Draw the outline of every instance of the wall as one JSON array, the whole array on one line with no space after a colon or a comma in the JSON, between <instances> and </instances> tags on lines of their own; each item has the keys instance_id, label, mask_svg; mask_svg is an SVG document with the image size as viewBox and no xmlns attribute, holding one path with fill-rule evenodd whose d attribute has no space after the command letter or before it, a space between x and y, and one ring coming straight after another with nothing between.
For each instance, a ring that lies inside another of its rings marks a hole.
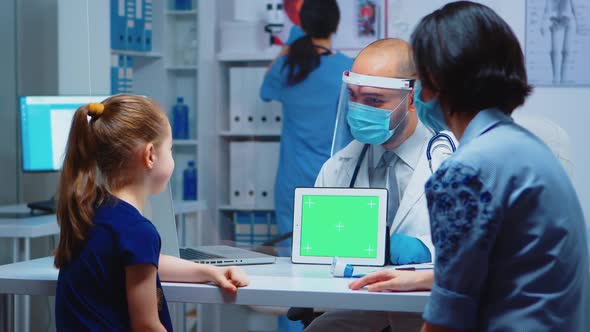
<instances>
[{"instance_id":1,"label":"wall","mask_svg":"<svg viewBox=\"0 0 590 332\"><path fill-rule=\"evenodd\" d=\"M17 5L17 25L18 45L17 49L18 59L18 88L17 92L18 96L31 95L52 95L58 93L57 68L57 0L18 0ZM49 199L55 192L55 187L57 183L57 174L46 173L28 174L20 172L20 160L18 175L20 179L20 201L31 201ZM21 145L17 145L17 152Z\"/></svg>"},{"instance_id":2,"label":"wall","mask_svg":"<svg viewBox=\"0 0 590 332\"><path fill-rule=\"evenodd\" d=\"M15 149L17 138L17 120L16 116L17 112L16 81L17 83L16 70L16 10L14 1L0 1L0 45L3 45L3 50L0 54L0 93L0 123L5 124L0 133L0 165L2 165L2 172L0 172L0 204L13 203L17 201L17 179L15 176L18 167L17 158L17 149Z\"/></svg>"},{"instance_id":3,"label":"wall","mask_svg":"<svg viewBox=\"0 0 590 332\"><path fill-rule=\"evenodd\" d=\"M89 0L89 16L86 11L86 1L72 0L19 0L18 5L18 82L18 95L71 95L90 94L90 80L93 94L105 95L109 93L110 85L110 46L109 7L104 5L104 0ZM21 201L27 202L47 199L55 194L59 173L20 173L21 183ZM89 25L91 37L90 45L87 45ZM90 25L86 22L90 17Z\"/></svg>"},{"instance_id":4,"label":"wall","mask_svg":"<svg viewBox=\"0 0 590 332\"><path fill-rule=\"evenodd\" d=\"M582 205L587 223L590 223L590 172L590 156L587 152L585 131L587 130L585 124L590 123L590 114L585 108L584 102L590 94L590 87L566 88L556 88L545 87L536 88L523 107L521 111L531 114L538 114L546 117L554 121L567 131L572 142L574 169L573 181ZM524 45L525 37L525 1L515 1L503 0L498 2L498 11L512 27L522 45Z\"/></svg>"},{"instance_id":5,"label":"wall","mask_svg":"<svg viewBox=\"0 0 590 332\"><path fill-rule=\"evenodd\" d=\"M58 94L84 94L105 95L110 94L110 16L109 7L104 0L90 0L86 1L72 0L58 0L57 24L58 42L57 54L58 58Z\"/></svg>"},{"instance_id":6,"label":"wall","mask_svg":"<svg viewBox=\"0 0 590 332\"><path fill-rule=\"evenodd\" d=\"M14 203L17 199L17 178L13 175L17 174L17 151L14 147L16 143L17 134L16 129L16 51L16 10L14 0L0 1L0 45L3 45L3 49L0 53L0 96L0 123L5 124L0 132L0 163L2 171L0 175L0 204ZM0 264L10 263L12 243L6 239L0 239ZM8 303L8 296L0 295L0 330L8 330L5 325L8 321L6 307Z\"/></svg>"}]
</instances>

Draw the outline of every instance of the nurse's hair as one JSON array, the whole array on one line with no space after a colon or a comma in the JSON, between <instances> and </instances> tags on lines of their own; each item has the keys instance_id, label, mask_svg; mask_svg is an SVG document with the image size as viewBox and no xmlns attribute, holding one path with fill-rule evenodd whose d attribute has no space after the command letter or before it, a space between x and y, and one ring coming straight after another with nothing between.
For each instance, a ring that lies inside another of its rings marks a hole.
<instances>
[{"instance_id":1,"label":"nurse's hair","mask_svg":"<svg viewBox=\"0 0 590 332\"><path fill-rule=\"evenodd\" d=\"M120 94L109 98L100 103L93 103L79 107L74 114L67 142L66 151L59 182L57 197L57 220L60 227L60 240L55 254L54 265L58 268L66 266L81 249L91 227L96 208L106 199L109 192L122 188L136 179L134 166L143 144L152 143L157 147L163 140L167 132L168 120L158 104L150 99L134 95Z\"/></svg>"},{"instance_id":2,"label":"nurse's hair","mask_svg":"<svg viewBox=\"0 0 590 332\"><path fill-rule=\"evenodd\" d=\"M302 29L306 34L291 44L284 65L288 70L287 81L288 85L294 85L306 79L312 71L318 67L321 61L320 56L317 51L312 42L312 38L318 38L323 39L328 38L337 31L338 26L340 19L340 11L336 0L304 0L299 15Z\"/></svg>"},{"instance_id":3,"label":"nurse's hair","mask_svg":"<svg viewBox=\"0 0 590 332\"><path fill-rule=\"evenodd\" d=\"M412 33L411 42L419 76L423 86L439 94L440 103L448 106L451 112L475 113L488 108L497 108L509 115L514 109L523 104L532 89L528 83L523 53L515 35L507 23L488 6L467 1L459 1L446 5L423 18Z\"/></svg>"}]
</instances>

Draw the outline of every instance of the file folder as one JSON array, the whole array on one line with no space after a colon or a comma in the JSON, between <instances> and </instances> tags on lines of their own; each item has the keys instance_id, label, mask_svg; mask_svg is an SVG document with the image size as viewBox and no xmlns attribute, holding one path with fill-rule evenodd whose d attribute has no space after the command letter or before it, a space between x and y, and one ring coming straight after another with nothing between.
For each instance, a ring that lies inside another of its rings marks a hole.
<instances>
[{"instance_id":1,"label":"file folder","mask_svg":"<svg viewBox=\"0 0 590 332\"><path fill-rule=\"evenodd\" d=\"M125 0L126 2L125 9L126 7L126 14L125 33L126 39L124 47L125 50L133 50L135 32L135 22L136 0Z\"/></svg>"},{"instance_id":2,"label":"file folder","mask_svg":"<svg viewBox=\"0 0 590 332\"><path fill-rule=\"evenodd\" d=\"M133 43L131 49L135 51L143 51L143 47L144 29L145 20L144 19L144 0L135 0L135 22L133 32Z\"/></svg>"},{"instance_id":3,"label":"file folder","mask_svg":"<svg viewBox=\"0 0 590 332\"><path fill-rule=\"evenodd\" d=\"M152 27L153 19L153 5L152 0L144 0L144 22L143 41L142 50L148 52L152 51L152 37L153 25Z\"/></svg>"},{"instance_id":4,"label":"file folder","mask_svg":"<svg viewBox=\"0 0 590 332\"><path fill-rule=\"evenodd\" d=\"M111 49L122 50L126 49L125 47L127 38L126 33L126 0L110 0L111 9L110 7L111 19L111 34L110 32L111 39Z\"/></svg>"}]
</instances>

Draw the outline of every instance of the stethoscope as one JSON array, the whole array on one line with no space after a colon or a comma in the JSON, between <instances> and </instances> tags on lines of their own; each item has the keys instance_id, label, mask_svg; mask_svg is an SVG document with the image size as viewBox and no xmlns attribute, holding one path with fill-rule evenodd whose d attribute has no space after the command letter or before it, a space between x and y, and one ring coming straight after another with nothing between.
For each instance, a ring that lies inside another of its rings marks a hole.
<instances>
[{"instance_id":1,"label":"stethoscope","mask_svg":"<svg viewBox=\"0 0 590 332\"><path fill-rule=\"evenodd\" d=\"M456 146L452 138L447 134L439 132L432 136L429 141L427 145L426 154L429 166L431 173L433 173L432 162L432 150L441 147L447 147L447 145L443 143L435 144L436 140L444 140L448 141L452 153L456 151ZM365 144L357 161L350 183L348 188L354 188L355 183L362 163L371 144Z\"/></svg>"},{"instance_id":2,"label":"stethoscope","mask_svg":"<svg viewBox=\"0 0 590 332\"><path fill-rule=\"evenodd\" d=\"M314 43L313 47L316 48L323 50L324 52L318 54L321 56L325 55L328 56L332 55L333 53L331 49L318 45L315 45Z\"/></svg>"}]
</instances>

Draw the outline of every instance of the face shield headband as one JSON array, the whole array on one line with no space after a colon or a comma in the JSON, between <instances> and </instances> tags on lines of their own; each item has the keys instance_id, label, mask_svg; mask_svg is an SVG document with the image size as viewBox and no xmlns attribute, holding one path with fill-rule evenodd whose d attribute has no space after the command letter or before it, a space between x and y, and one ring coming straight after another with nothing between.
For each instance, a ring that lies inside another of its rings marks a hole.
<instances>
[{"instance_id":1,"label":"face shield headband","mask_svg":"<svg viewBox=\"0 0 590 332\"><path fill-rule=\"evenodd\" d=\"M332 156L346 146L354 139L366 144L382 144L396 137L405 128L407 120L407 98L412 89L414 81L409 79L404 79L363 75L350 72L344 72L342 80L343 81L338 108L338 112L332 147Z\"/></svg>"}]
</instances>

